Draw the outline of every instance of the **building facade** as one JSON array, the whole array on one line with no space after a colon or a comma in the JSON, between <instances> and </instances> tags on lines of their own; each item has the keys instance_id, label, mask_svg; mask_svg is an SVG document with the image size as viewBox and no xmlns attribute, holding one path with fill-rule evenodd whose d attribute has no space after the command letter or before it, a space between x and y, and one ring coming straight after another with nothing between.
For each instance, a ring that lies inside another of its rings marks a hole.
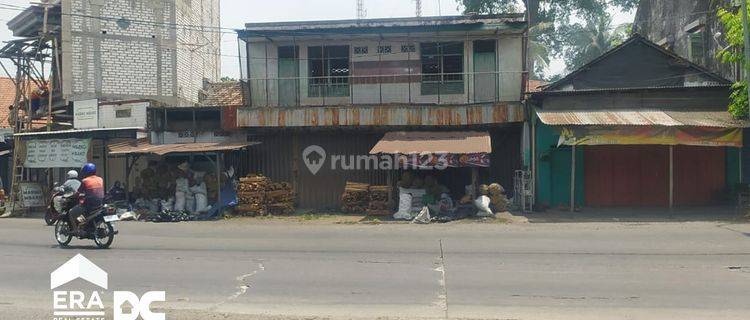
<instances>
[{"instance_id":1,"label":"building facade","mask_svg":"<svg viewBox=\"0 0 750 320\"><path fill-rule=\"evenodd\" d=\"M329 155L365 156L386 133L397 131L483 131L492 137L491 165L480 172L482 182L499 182L511 189L514 172L522 167L521 144L525 111L521 103L526 75L524 62L526 23L523 15L499 15L297 22L250 23L240 32L242 79L246 106L237 110L237 126L264 144L250 150L250 171L263 173L275 180L291 182L297 191L299 208L340 208L340 197L348 180L383 185L397 181L399 172L384 170L334 170L327 165L315 174L306 169L302 153L311 145L323 147ZM464 170L445 174L444 180L450 180L457 196L470 181Z\"/></svg>"},{"instance_id":2,"label":"building facade","mask_svg":"<svg viewBox=\"0 0 750 320\"><path fill-rule=\"evenodd\" d=\"M61 0L62 79L64 96L70 101L98 98L105 101L136 99L148 99L175 106L191 106L197 104L205 81L218 81L220 77L220 49L221 41L219 0L192 1L188 0L115 0L111 1L71 0Z\"/></svg>"},{"instance_id":3,"label":"building facade","mask_svg":"<svg viewBox=\"0 0 750 320\"><path fill-rule=\"evenodd\" d=\"M686 58L690 61L716 72L728 79L738 79L740 72L739 65L724 64L715 56L721 49L726 47L727 43L723 39L723 28L717 16L719 8L725 8L732 11L732 0L719 0L715 1L703 0L641 0L639 4L633 26L633 31L645 37L651 41Z\"/></svg>"},{"instance_id":4,"label":"building facade","mask_svg":"<svg viewBox=\"0 0 750 320\"><path fill-rule=\"evenodd\" d=\"M534 157L536 202L537 208L618 207L677 207L715 205L729 202L741 176L740 150L743 145L743 129L747 126L746 122L733 119L726 109L731 85L730 81L636 34L622 44L532 96L531 103L534 108Z\"/></svg>"}]
</instances>

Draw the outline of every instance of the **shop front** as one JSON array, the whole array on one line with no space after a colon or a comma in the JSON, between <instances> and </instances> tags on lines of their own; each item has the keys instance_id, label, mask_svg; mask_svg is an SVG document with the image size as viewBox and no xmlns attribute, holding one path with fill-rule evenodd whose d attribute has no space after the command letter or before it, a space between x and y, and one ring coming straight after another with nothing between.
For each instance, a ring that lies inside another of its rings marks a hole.
<instances>
[{"instance_id":1,"label":"shop front","mask_svg":"<svg viewBox=\"0 0 750 320\"><path fill-rule=\"evenodd\" d=\"M569 149L569 184L562 187L569 191L571 207L581 206L596 207L666 207L705 206L721 204L730 201L731 190L740 179L739 150L742 146L742 130L728 117L723 121L717 121L723 114L715 112L713 123L705 118L701 120L704 126L699 127L689 126L687 120L675 126L655 125L606 125L602 123L596 126L576 124L573 119L580 119L584 114L569 111L537 111L542 126L548 126L558 139L556 149ZM632 111L607 111L607 117L635 116ZM551 158L547 161L556 162L558 167L561 159ZM684 120L677 117L670 117L675 123ZM588 117L597 117L597 113L587 112ZM547 150L554 154L558 150Z\"/></svg>"},{"instance_id":2,"label":"shop front","mask_svg":"<svg viewBox=\"0 0 750 320\"><path fill-rule=\"evenodd\" d=\"M730 203L741 180L741 149L743 145L743 131L748 122L735 119L727 112L732 82L634 33L631 38L559 80L532 94L529 100L533 138L532 152L535 205L536 210L555 209L574 210L581 207L646 207L667 208L716 205Z\"/></svg>"},{"instance_id":3,"label":"shop front","mask_svg":"<svg viewBox=\"0 0 750 320\"><path fill-rule=\"evenodd\" d=\"M236 170L230 159L259 142L203 142L179 144L152 144L146 139L109 145L109 156L123 159L125 163L125 179L126 201L133 206L139 216L144 215L143 219L155 221L173 219L192 220L198 218L210 219L221 215L224 207L237 205L237 197L234 183L237 179Z\"/></svg>"}]
</instances>

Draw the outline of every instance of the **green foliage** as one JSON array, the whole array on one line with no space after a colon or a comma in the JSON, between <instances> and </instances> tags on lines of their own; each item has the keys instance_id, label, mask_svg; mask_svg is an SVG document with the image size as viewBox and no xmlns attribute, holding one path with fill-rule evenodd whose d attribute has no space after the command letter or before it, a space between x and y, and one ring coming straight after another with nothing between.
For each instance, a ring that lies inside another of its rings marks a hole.
<instances>
[{"instance_id":1,"label":"green foliage","mask_svg":"<svg viewBox=\"0 0 750 320\"><path fill-rule=\"evenodd\" d=\"M610 17L606 15L587 21L585 25L577 23L560 28L560 33L564 35L564 46L562 51L562 55L566 61L568 69L576 69L596 58L625 41L630 33L631 28L631 24L624 24L612 27L612 22Z\"/></svg>"},{"instance_id":2,"label":"green foliage","mask_svg":"<svg viewBox=\"0 0 750 320\"><path fill-rule=\"evenodd\" d=\"M748 86L747 81L741 81L733 84L732 88L732 92L730 96L730 103L728 107L728 111L734 118L739 119L748 117Z\"/></svg>"},{"instance_id":3,"label":"green foliage","mask_svg":"<svg viewBox=\"0 0 750 320\"><path fill-rule=\"evenodd\" d=\"M720 9L717 14L719 20L724 28L723 37L728 45L717 53L717 58L724 63L741 63L748 71L748 66L743 54L744 44L743 30L741 12L732 12L724 9ZM733 84L728 110L731 115L736 118L746 118L748 115L748 86L747 81L741 81Z\"/></svg>"},{"instance_id":4,"label":"green foliage","mask_svg":"<svg viewBox=\"0 0 750 320\"><path fill-rule=\"evenodd\" d=\"M619 37L627 34L616 31L603 30L602 23L609 24L611 20L608 11L611 7L617 7L624 10L631 10L638 5L639 0L486 0L456 0L465 13L496 14L501 13L521 12L528 9L531 22L529 29L529 62L533 72L532 77L537 78L542 78L543 72L553 57L562 57L566 62L568 69L572 69L591 59L593 54L599 51L598 47L604 47L608 48L617 43ZM586 36L576 36L574 40L559 36L567 32L572 34L576 29L594 31ZM585 24L573 24L570 19L574 16L585 20ZM589 48L579 54L578 53L584 48ZM525 1L528 8L524 8ZM598 36L591 37L598 32ZM603 39L596 39L600 35Z\"/></svg>"}]
</instances>

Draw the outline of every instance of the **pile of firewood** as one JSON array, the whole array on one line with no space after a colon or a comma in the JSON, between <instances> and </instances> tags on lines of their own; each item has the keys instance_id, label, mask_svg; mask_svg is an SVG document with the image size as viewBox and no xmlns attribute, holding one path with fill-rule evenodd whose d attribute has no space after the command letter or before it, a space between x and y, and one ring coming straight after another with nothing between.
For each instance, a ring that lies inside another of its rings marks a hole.
<instances>
[{"instance_id":1,"label":"pile of firewood","mask_svg":"<svg viewBox=\"0 0 750 320\"><path fill-rule=\"evenodd\" d=\"M262 175L251 175L240 179L238 190L238 196L239 204L236 210L240 214L253 216L270 214L271 215L285 215L294 213L295 209L294 205L295 199L295 195L291 184L284 182L274 182Z\"/></svg>"},{"instance_id":2,"label":"pile of firewood","mask_svg":"<svg viewBox=\"0 0 750 320\"><path fill-rule=\"evenodd\" d=\"M238 199L239 203L236 209L236 211L244 215L248 215L252 216L259 215L264 215L267 213L266 208L266 192L269 183L269 179L261 175L251 175L246 177L240 178L238 189Z\"/></svg>"},{"instance_id":3,"label":"pile of firewood","mask_svg":"<svg viewBox=\"0 0 750 320\"><path fill-rule=\"evenodd\" d=\"M369 201L369 185L364 183L347 182L344 192L341 197L342 207L342 212L347 213L363 213L367 210Z\"/></svg>"},{"instance_id":4,"label":"pile of firewood","mask_svg":"<svg viewBox=\"0 0 750 320\"><path fill-rule=\"evenodd\" d=\"M390 215L389 202L389 195L391 188L387 186L373 186L363 183L347 182L344 193L341 198L342 202L342 212L346 213L359 214L365 213L369 215Z\"/></svg>"},{"instance_id":5,"label":"pile of firewood","mask_svg":"<svg viewBox=\"0 0 750 320\"><path fill-rule=\"evenodd\" d=\"M367 212L368 215L390 215L391 211L389 208L389 195L391 191L391 188L387 186L370 186L369 191L369 202Z\"/></svg>"},{"instance_id":6,"label":"pile of firewood","mask_svg":"<svg viewBox=\"0 0 750 320\"><path fill-rule=\"evenodd\" d=\"M285 215L294 214L295 210L294 206L295 196L292 185L286 182L274 182L269 184L266 192L267 210L268 214L273 215Z\"/></svg>"}]
</instances>

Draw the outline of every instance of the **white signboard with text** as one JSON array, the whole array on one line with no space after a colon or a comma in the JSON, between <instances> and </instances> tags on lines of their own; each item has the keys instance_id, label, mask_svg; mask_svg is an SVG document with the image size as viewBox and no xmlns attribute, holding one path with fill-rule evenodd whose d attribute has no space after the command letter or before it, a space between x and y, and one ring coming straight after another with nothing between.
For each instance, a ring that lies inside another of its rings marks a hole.
<instances>
[{"instance_id":1,"label":"white signboard with text","mask_svg":"<svg viewBox=\"0 0 750 320\"><path fill-rule=\"evenodd\" d=\"M43 190L42 185L38 183L19 183L21 203L24 208L31 208L42 207L46 206L46 203Z\"/></svg>"},{"instance_id":2,"label":"white signboard with text","mask_svg":"<svg viewBox=\"0 0 750 320\"><path fill-rule=\"evenodd\" d=\"M88 154L91 139L51 139L49 140L32 140L26 142L26 157L24 165L27 168L79 168L88 161Z\"/></svg>"},{"instance_id":3,"label":"white signboard with text","mask_svg":"<svg viewBox=\"0 0 750 320\"><path fill-rule=\"evenodd\" d=\"M74 113L74 129L85 129L98 128L99 124L99 117L98 113L99 109L99 104L97 99L90 99L92 100L73 101Z\"/></svg>"}]
</instances>

